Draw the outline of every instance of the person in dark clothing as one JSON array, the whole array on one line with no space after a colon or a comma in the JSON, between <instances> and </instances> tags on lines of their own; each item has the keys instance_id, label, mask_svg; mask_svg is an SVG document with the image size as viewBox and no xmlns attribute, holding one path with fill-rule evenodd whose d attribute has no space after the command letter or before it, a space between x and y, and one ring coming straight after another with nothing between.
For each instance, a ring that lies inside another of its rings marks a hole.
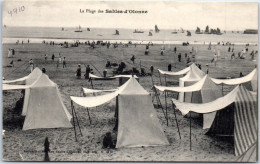
<instances>
[{"instance_id":1,"label":"person in dark clothing","mask_svg":"<svg viewBox=\"0 0 260 164\"><path fill-rule=\"evenodd\" d=\"M181 53L179 53L178 57L178 61L181 62Z\"/></svg>"},{"instance_id":2,"label":"person in dark clothing","mask_svg":"<svg viewBox=\"0 0 260 164\"><path fill-rule=\"evenodd\" d=\"M240 72L240 77L241 77L245 76L241 73L243 72Z\"/></svg>"},{"instance_id":3,"label":"person in dark clothing","mask_svg":"<svg viewBox=\"0 0 260 164\"><path fill-rule=\"evenodd\" d=\"M133 55L130 60L134 63L133 64L135 63L135 56Z\"/></svg>"},{"instance_id":4,"label":"person in dark clothing","mask_svg":"<svg viewBox=\"0 0 260 164\"><path fill-rule=\"evenodd\" d=\"M79 63L76 73L77 80L78 79L82 78L81 77L81 65Z\"/></svg>"},{"instance_id":5,"label":"person in dark clothing","mask_svg":"<svg viewBox=\"0 0 260 164\"><path fill-rule=\"evenodd\" d=\"M42 68L42 73L46 73L46 69L44 68Z\"/></svg>"},{"instance_id":6,"label":"person in dark clothing","mask_svg":"<svg viewBox=\"0 0 260 164\"><path fill-rule=\"evenodd\" d=\"M85 79L89 79L90 67L88 64L86 68Z\"/></svg>"},{"instance_id":7,"label":"person in dark clothing","mask_svg":"<svg viewBox=\"0 0 260 164\"><path fill-rule=\"evenodd\" d=\"M55 55L53 53L52 57L52 61L54 61Z\"/></svg>"},{"instance_id":8,"label":"person in dark clothing","mask_svg":"<svg viewBox=\"0 0 260 164\"><path fill-rule=\"evenodd\" d=\"M168 71L171 71L172 67L172 65L170 63L168 66Z\"/></svg>"},{"instance_id":9,"label":"person in dark clothing","mask_svg":"<svg viewBox=\"0 0 260 164\"><path fill-rule=\"evenodd\" d=\"M48 137L45 138L44 148L45 156L44 161L50 161L49 157L48 152L50 152L49 145Z\"/></svg>"},{"instance_id":10,"label":"person in dark clothing","mask_svg":"<svg viewBox=\"0 0 260 164\"><path fill-rule=\"evenodd\" d=\"M188 55L186 54L188 53L185 53L185 57L186 59Z\"/></svg>"},{"instance_id":11,"label":"person in dark clothing","mask_svg":"<svg viewBox=\"0 0 260 164\"><path fill-rule=\"evenodd\" d=\"M229 46L228 51L229 53L231 49L231 48Z\"/></svg>"},{"instance_id":12,"label":"person in dark clothing","mask_svg":"<svg viewBox=\"0 0 260 164\"><path fill-rule=\"evenodd\" d=\"M112 139L111 133L109 132L107 132L103 140L103 148L113 148L111 149L115 148L115 145Z\"/></svg>"},{"instance_id":13,"label":"person in dark clothing","mask_svg":"<svg viewBox=\"0 0 260 164\"><path fill-rule=\"evenodd\" d=\"M177 48L175 46L174 50L175 54L177 52Z\"/></svg>"},{"instance_id":14,"label":"person in dark clothing","mask_svg":"<svg viewBox=\"0 0 260 164\"><path fill-rule=\"evenodd\" d=\"M151 74L153 74L154 68L152 64L150 68Z\"/></svg>"},{"instance_id":15,"label":"person in dark clothing","mask_svg":"<svg viewBox=\"0 0 260 164\"><path fill-rule=\"evenodd\" d=\"M67 67L66 66L66 59L65 61L66 57L64 57L62 63L63 61L63 68Z\"/></svg>"}]
</instances>

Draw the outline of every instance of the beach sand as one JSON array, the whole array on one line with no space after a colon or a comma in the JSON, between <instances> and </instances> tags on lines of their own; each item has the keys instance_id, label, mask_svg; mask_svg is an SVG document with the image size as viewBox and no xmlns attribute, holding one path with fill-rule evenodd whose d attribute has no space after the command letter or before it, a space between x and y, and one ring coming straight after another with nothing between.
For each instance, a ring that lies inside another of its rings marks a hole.
<instances>
[{"instance_id":1,"label":"beach sand","mask_svg":"<svg viewBox=\"0 0 260 164\"><path fill-rule=\"evenodd\" d=\"M14 113L13 109L20 96L20 91L3 92L3 129L6 130L3 140L3 161L42 161L44 158L44 142L46 135L49 139L51 152L49 154L51 161L216 161L234 161L238 158L234 154L234 147L231 139L204 135L208 131L202 129L202 123L195 119L192 119L192 150L190 150L189 119L184 117L177 110L177 117L180 129L181 139L179 137L172 107L170 106L168 110L169 116L169 125L167 126L164 116L160 108L156 108L157 115L168 139L170 143L170 146L137 148L123 148L111 150L102 149L102 141L106 132L112 131L115 122L113 118L115 109L115 100L98 107L90 109L90 114L92 121L91 125L88 118L87 110L75 104L75 107L83 134L81 137L77 128L78 138L76 143L73 128L53 129L42 129L22 131L23 117ZM50 46L52 45L36 44L3 44L3 75L7 80L19 78L28 75L30 72L28 61L33 58L35 65L40 68L45 67L50 79L57 83L62 96L63 101L71 114L70 96L82 96L82 87L91 88L90 82L84 79L75 79L76 65L81 64L83 73L86 70L84 64L89 64L93 69L95 74L100 76L105 68L105 64L107 60L118 63L122 61L126 63L127 68L131 69L133 65L140 70L140 60L142 65L148 73L151 65L156 69L153 78L155 85L160 85L157 69L167 70L167 66L170 62L173 66L173 71L177 71L186 67L184 53L190 53L192 47L198 48L198 53L196 56L196 62L202 65L202 70L206 73L206 64L209 64L209 75L216 78L231 77L238 77L241 71L245 76L254 69L257 62L257 54L255 57L256 61L251 61L250 54L252 50L257 50L257 46L249 46L249 51L246 55L246 60L238 59L230 60L231 52L227 52L229 46L215 46L221 53L216 67L210 61L215 53L208 49L207 45L186 46L176 45L177 49L177 53L172 52L175 45L165 45L166 50L163 57L160 54L161 45L155 45L150 47L150 55L144 56L145 45L137 45L136 49L132 44L127 48L120 46L116 49L99 46L94 50L85 45L81 45L77 47L63 48L58 45ZM93 81L94 88L99 89L110 89L118 87L118 80L112 80L110 81ZM152 82L150 76L140 77L140 84L148 91L152 93ZM58 53L67 60L67 67L63 69L61 63L57 69L56 64ZM7 58L8 48L14 48L16 52L15 58ZM179 77L167 77L168 85L175 84ZM224 86L224 94L226 94L235 87ZM182 63L177 62L177 54L182 52ZM245 46L235 46L235 52L241 51ZM12 60L14 61L15 68L6 67ZM171 97L176 98L176 94L171 94L167 101L169 107ZM134 64L130 61L131 56L135 54L136 60ZM163 106L165 104L163 93L160 96ZM53 53L56 57L54 62L50 60ZM45 52L48 56L47 63L44 59ZM108 74L112 76L112 70L108 68ZM162 85L165 85L164 77L162 77ZM23 60L18 63L18 59Z\"/></svg>"}]
</instances>

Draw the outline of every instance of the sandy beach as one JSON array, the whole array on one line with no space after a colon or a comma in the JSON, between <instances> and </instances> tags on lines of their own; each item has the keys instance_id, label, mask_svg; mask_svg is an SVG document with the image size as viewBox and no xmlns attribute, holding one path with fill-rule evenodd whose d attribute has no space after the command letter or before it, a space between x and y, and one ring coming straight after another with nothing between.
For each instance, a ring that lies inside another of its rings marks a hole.
<instances>
[{"instance_id":1,"label":"sandy beach","mask_svg":"<svg viewBox=\"0 0 260 164\"><path fill-rule=\"evenodd\" d=\"M214 137L206 135L207 130L202 130L202 121L195 119L191 119L192 135L192 150L190 150L190 145L189 134L190 128L189 119L182 116L179 110L177 113L177 119L180 127L181 139L179 137L172 106L168 108L169 116L169 125L167 126L164 116L160 108L155 108L159 119L170 144L169 146L136 148L123 148L110 150L102 149L102 141L105 133L112 130L115 124L114 120L115 104L115 100L98 107L89 109L92 121L91 125L88 118L87 110L75 104L75 107L83 134L83 136L78 135L78 142L75 142L74 132L73 128L53 129L42 129L22 131L22 127L24 118L14 112L15 103L21 95L20 91L3 92L3 129L6 130L3 140L3 161L42 161L44 158L44 142L46 135L49 139L51 152L49 154L51 161L200 161L229 162L236 161L237 157L234 154L234 147L232 139L225 137ZM78 64L81 64L83 73L85 70L85 65L90 65L96 75L101 77L106 63L108 59L112 63L126 62L126 69L131 69L135 67L140 71L140 65L148 72L151 65L155 68L153 79L155 85L160 85L159 75L157 69L167 70L167 66L171 63L173 67L172 71L178 71L186 67L186 61L184 55L186 53L191 57L190 53L193 48L198 50L195 58L191 58L191 60L201 65L204 72L206 72L206 64L209 64L209 76L216 78L238 77L241 71L245 76L252 71L257 64L258 58L258 53L252 62L250 52L258 50L258 46L250 45L244 59L231 59L232 52L228 52L228 46L217 45L213 48L221 52L216 65L210 62L215 52L208 50L208 45L192 45L186 46L165 44L164 56L160 55L161 45L156 45L150 46L150 52L148 56L144 55L145 45L141 45L125 47L121 45L117 48L98 45L95 49L91 49L88 45L82 44L77 47L64 48L59 45L50 45L34 43L26 44L3 44L2 58L3 62L3 77L8 80L16 79L28 75L30 72L28 61L33 58L35 65L41 69L46 67L46 73L52 81L58 84L62 97L64 103L71 114L70 96L82 96L82 87L91 88L91 84L88 80L75 78L75 74ZM93 85L95 89L112 89L118 87L118 80L98 81L94 80ZM153 84L150 76L140 77L140 84L149 92L153 94L152 88ZM58 53L67 60L67 67L63 69L61 63L57 69ZM167 85L178 85L178 77L167 77ZM245 45L234 45L234 51L237 57L238 52L244 49ZM9 48L15 49L16 53L14 58L7 58ZM224 86L224 94L226 94L234 88L234 86ZM171 104L170 98L176 98L177 94L169 94L167 101L168 106ZM178 62L177 56L180 52L182 55L182 61ZM162 93L160 97L163 105L165 105L164 96ZM130 59L134 54L136 58L134 65ZM14 67L6 67L13 59ZM108 69L108 75L112 77L112 69ZM55 54L55 61L51 60L51 54ZM47 61L44 60L44 54L48 55ZM164 77L162 77L162 85L165 85ZM172 50L177 47L177 53ZM156 107L156 101L154 103Z\"/></svg>"}]
</instances>

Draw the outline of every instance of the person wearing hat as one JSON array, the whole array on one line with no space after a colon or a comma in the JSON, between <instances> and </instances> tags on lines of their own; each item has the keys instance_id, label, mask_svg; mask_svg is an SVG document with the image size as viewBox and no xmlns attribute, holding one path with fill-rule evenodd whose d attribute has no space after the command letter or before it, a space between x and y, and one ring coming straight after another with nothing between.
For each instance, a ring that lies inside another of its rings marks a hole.
<instances>
[{"instance_id":1,"label":"person wearing hat","mask_svg":"<svg viewBox=\"0 0 260 164\"><path fill-rule=\"evenodd\" d=\"M81 66L82 65L78 64L78 69L77 67L76 75L77 79L80 79L81 77Z\"/></svg>"}]
</instances>

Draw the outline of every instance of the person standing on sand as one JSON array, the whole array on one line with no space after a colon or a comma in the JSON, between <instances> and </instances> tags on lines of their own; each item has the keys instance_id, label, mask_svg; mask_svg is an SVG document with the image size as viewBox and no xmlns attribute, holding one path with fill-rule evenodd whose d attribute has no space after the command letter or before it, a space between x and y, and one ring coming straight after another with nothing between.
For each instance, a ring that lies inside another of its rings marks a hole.
<instances>
[{"instance_id":1,"label":"person standing on sand","mask_svg":"<svg viewBox=\"0 0 260 164\"><path fill-rule=\"evenodd\" d=\"M181 53L179 53L178 57L178 61L181 62Z\"/></svg>"},{"instance_id":2,"label":"person standing on sand","mask_svg":"<svg viewBox=\"0 0 260 164\"><path fill-rule=\"evenodd\" d=\"M31 72L32 72L34 68L34 64L32 59L30 59L29 63Z\"/></svg>"},{"instance_id":3,"label":"person standing on sand","mask_svg":"<svg viewBox=\"0 0 260 164\"><path fill-rule=\"evenodd\" d=\"M53 53L52 57L52 61L54 61L55 55Z\"/></svg>"},{"instance_id":4,"label":"person standing on sand","mask_svg":"<svg viewBox=\"0 0 260 164\"><path fill-rule=\"evenodd\" d=\"M175 54L177 52L177 48L175 46L174 50Z\"/></svg>"},{"instance_id":5,"label":"person standing on sand","mask_svg":"<svg viewBox=\"0 0 260 164\"><path fill-rule=\"evenodd\" d=\"M85 79L89 79L90 67L88 64L86 68Z\"/></svg>"},{"instance_id":6,"label":"person standing on sand","mask_svg":"<svg viewBox=\"0 0 260 164\"><path fill-rule=\"evenodd\" d=\"M82 65L78 64L78 67L76 71L76 75L77 79L81 79L81 66Z\"/></svg>"},{"instance_id":7,"label":"person standing on sand","mask_svg":"<svg viewBox=\"0 0 260 164\"><path fill-rule=\"evenodd\" d=\"M229 53L231 49L231 48L229 46L228 51Z\"/></svg>"},{"instance_id":8,"label":"person standing on sand","mask_svg":"<svg viewBox=\"0 0 260 164\"><path fill-rule=\"evenodd\" d=\"M47 61L47 54L44 55L45 61Z\"/></svg>"},{"instance_id":9,"label":"person standing on sand","mask_svg":"<svg viewBox=\"0 0 260 164\"><path fill-rule=\"evenodd\" d=\"M152 64L150 68L151 74L153 74L154 68Z\"/></svg>"},{"instance_id":10,"label":"person standing on sand","mask_svg":"<svg viewBox=\"0 0 260 164\"><path fill-rule=\"evenodd\" d=\"M63 68L67 67L66 66L66 61L64 56L62 63L63 63Z\"/></svg>"},{"instance_id":11,"label":"person standing on sand","mask_svg":"<svg viewBox=\"0 0 260 164\"><path fill-rule=\"evenodd\" d=\"M135 56L133 55L130 60L134 63L133 64L135 63Z\"/></svg>"},{"instance_id":12,"label":"person standing on sand","mask_svg":"<svg viewBox=\"0 0 260 164\"><path fill-rule=\"evenodd\" d=\"M164 53L162 48L161 50L161 54L163 57L163 53Z\"/></svg>"},{"instance_id":13,"label":"person standing on sand","mask_svg":"<svg viewBox=\"0 0 260 164\"><path fill-rule=\"evenodd\" d=\"M171 71L172 69L172 65L170 63L168 66L168 71Z\"/></svg>"},{"instance_id":14,"label":"person standing on sand","mask_svg":"<svg viewBox=\"0 0 260 164\"><path fill-rule=\"evenodd\" d=\"M217 54L214 55L214 61L216 67L217 58Z\"/></svg>"}]
</instances>

